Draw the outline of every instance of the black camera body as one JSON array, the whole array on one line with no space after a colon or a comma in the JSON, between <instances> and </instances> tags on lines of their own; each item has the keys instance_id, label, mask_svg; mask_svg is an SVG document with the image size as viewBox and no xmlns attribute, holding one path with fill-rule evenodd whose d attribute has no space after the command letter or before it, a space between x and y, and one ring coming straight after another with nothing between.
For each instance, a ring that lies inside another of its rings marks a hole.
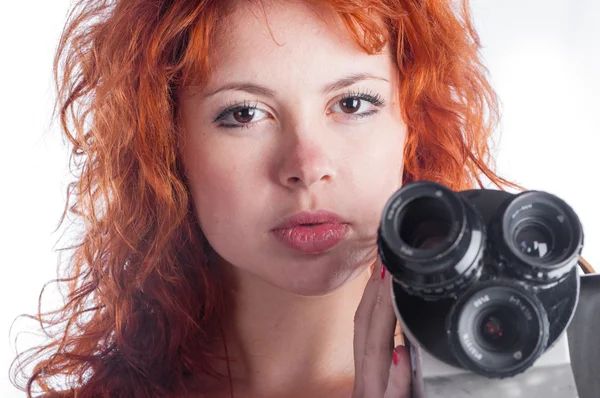
<instances>
[{"instance_id":1,"label":"black camera body","mask_svg":"<svg viewBox=\"0 0 600 398\"><path fill-rule=\"evenodd\" d=\"M498 190L479 189L456 192L440 184L428 181L407 183L390 198L383 211L378 240L379 253L385 266L393 277L392 292L396 315L413 351L413 395L426 398L471 396L504 397L518 390L520 396L568 397L578 397L570 364L569 351L565 332L574 315L580 292L580 279L577 266L583 245L583 229L576 213L560 198L542 191L528 191L516 194Z\"/></svg>"}]
</instances>

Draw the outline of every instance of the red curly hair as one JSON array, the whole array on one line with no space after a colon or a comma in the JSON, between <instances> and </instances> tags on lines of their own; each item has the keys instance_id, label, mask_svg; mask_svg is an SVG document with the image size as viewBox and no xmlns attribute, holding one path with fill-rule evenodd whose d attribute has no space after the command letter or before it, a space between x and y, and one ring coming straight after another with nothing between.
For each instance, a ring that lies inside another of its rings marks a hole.
<instances>
[{"instance_id":1,"label":"red curly hair","mask_svg":"<svg viewBox=\"0 0 600 398\"><path fill-rule=\"evenodd\" d=\"M73 250L67 268L55 281L69 288L64 305L56 311L41 313L41 295L35 318L48 333L49 342L19 354L11 366L13 383L23 374L21 387L30 397L35 387L51 396L98 397L170 397L185 389L187 376L197 374L217 374L210 365L220 358L211 355L210 346L222 338L219 320L226 309L224 290L217 271L208 260L210 249L195 219L191 199L177 151L179 128L177 93L182 87L205 82L209 75L209 54L219 24L237 2L232 0L79 0L70 13L55 56L54 72L61 129L73 146L70 161L79 173L70 185L61 224L69 211L84 223L77 245L63 249ZM496 175L490 153L490 139L499 117L498 100L486 77L487 71L479 59L480 42L472 23L467 1L425 0L322 0L315 3L333 8L361 47L371 55L390 43L401 77L400 89L401 112L408 129L403 181L428 180L439 182L455 190L483 187L482 176L500 188L517 186ZM31 365L33 371L25 376L25 367Z\"/></svg>"}]
</instances>

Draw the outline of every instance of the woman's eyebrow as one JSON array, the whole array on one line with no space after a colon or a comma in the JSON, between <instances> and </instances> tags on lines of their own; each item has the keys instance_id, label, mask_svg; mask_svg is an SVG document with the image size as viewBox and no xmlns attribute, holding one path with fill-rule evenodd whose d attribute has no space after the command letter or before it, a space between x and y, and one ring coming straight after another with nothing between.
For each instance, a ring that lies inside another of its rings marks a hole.
<instances>
[{"instance_id":1,"label":"woman's eyebrow","mask_svg":"<svg viewBox=\"0 0 600 398\"><path fill-rule=\"evenodd\" d=\"M204 99L223 91L234 90L247 92L251 94L258 95L271 98L275 98L275 92L267 87L249 82L232 82L224 85L204 95ZM368 73L354 73L341 78L331 83L327 84L321 89L321 93L325 95L337 90L339 90L350 86L360 81L374 79L389 82L387 79Z\"/></svg>"},{"instance_id":2,"label":"woman's eyebrow","mask_svg":"<svg viewBox=\"0 0 600 398\"><path fill-rule=\"evenodd\" d=\"M344 77L332 83L326 85L322 88L321 93L325 95L330 93L350 86L360 81L373 79L376 80L382 80L388 82L390 81L386 79L369 73L355 73Z\"/></svg>"}]
</instances>

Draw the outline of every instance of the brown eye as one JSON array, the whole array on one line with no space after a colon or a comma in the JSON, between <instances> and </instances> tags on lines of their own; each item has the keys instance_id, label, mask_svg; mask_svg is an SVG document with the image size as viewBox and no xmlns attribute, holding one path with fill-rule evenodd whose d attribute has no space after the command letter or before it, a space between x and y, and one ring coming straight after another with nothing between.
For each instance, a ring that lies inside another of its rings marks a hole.
<instances>
[{"instance_id":1,"label":"brown eye","mask_svg":"<svg viewBox=\"0 0 600 398\"><path fill-rule=\"evenodd\" d=\"M254 117L255 111L255 109L251 108L245 108L240 110L233 112L233 117L237 122L242 123L247 123L251 122Z\"/></svg>"},{"instance_id":2,"label":"brown eye","mask_svg":"<svg viewBox=\"0 0 600 398\"><path fill-rule=\"evenodd\" d=\"M257 107L257 105L244 102L243 104L233 106L221 112L213 122L219 122L218 127L228 128L245 127L249 127L255 125L264 119L269 119L269 114L268 112Z\"/></svg>"},{"instance_id":3,"label":"brown eye","mask_svg":"<svg viewBox=\"0 0 600 398\"><path fill-rule=\"evenodd\" d=\"M350 97L344 99L340 101L341 109L346 113L354 113L360 109L361 104L361 100L358 98L354 97Z\"/></svg>"}]
</instances>

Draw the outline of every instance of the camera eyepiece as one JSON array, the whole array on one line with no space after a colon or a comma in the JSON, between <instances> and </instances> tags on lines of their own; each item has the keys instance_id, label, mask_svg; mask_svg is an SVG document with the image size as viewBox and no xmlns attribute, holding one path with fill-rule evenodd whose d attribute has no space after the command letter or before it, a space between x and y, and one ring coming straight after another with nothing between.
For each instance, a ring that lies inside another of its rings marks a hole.
<instances>
[{"instance_id":1,"label":"camera eyepiece","mask_svg":"<svg viewBox=\"0 0 600 398\"><path fill-rule=\"evenodd\" d=\"M453 191L441 184L428 181L419 181L404 186L392 196L384 209L378 237L378 245L383 262L399 284L412 294L431 300L452 296L465 289L479 276L484 247L484 228L476 212Z\"/></svg>"},{"instance_id":2,"label":"camera eyepiece","mask_svg":"<svg viewBox=\"0 0 600 398\"><path fill-rule=\"evenodd\" d=\"M516 274L525 279L540 283L549 283L560 279L569 273L572 268L576 266L583 246L583 231L579 220L575 212L563 200L549 193L537 191L530 191L518 195L507 205L498 224L501 228L499 239L499 243L506 248L502 251L507 267Z\"/></svg>"},{"instance_id":3,"label":"camera eyepiece","mask_svg":"<svg viewBox=\"0 0 600 398\"><path fill-rule=\"evenodd\" d=\"M516 283L498 280L479 284L461 297L452 308L447 319L447 333L451 350L456 358L465 368L487 377L501 378L513 376L527 369L545 350L549 336L549 325L546 312L538 299Z\"/></svg>"}]
</instances>

